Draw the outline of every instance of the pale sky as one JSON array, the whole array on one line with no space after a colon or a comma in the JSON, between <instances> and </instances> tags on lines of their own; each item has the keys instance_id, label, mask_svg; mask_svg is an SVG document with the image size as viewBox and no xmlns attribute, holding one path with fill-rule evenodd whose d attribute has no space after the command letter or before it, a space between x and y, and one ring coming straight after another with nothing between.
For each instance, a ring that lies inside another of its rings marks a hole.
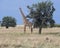
<instances>
[{"instance_id":1,"label":"pale sky","mask_svg":"<svg viewBox=\"0 0 60 48\"><path fill-rule=\"evenodd\" d=\"M42 1L46 1L44 0L0 0L0 19L1 21L3 17L6 16L11 16L16 18L17 22L17 24L23 24L23 21L22 16L19 11L19 7L21 7L25 15L27 15L29 11L28 12L27 5L28 5L32 6L31 5ZM55 19L56 24L60 24L60 0L51 0L54 4L55 9L56 9L53 15L54 21Z\"/></svg>"}]
</instances>

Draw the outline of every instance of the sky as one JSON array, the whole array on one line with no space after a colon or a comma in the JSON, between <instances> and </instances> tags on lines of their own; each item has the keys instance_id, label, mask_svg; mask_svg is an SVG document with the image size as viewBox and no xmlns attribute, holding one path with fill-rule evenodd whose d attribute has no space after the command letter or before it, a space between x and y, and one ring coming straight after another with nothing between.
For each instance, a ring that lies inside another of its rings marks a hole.
<instances>
[{"instance_id":1,"label":"sky","mask_svg":"<svg viewBox=\"0 0 60 48\"><path fill-rule=\"evenodd\" d=\"M23 8L22 9L25 15L27 15L29 11L27 8L28 4L30 6L33 4L35 4L42 1L47 1L45 0L0 0L0 22L4 16L11 16L15 18L16 18L17 24L22 25L20 24L24 24L23 23L22 15L20 13L19 8ZM52 1L55 8L56 9L53 15L53 19L55 20L56 24L60 24L60 5L59 7L60 3L60 0L50 0Z\"/></svg>"}]
</instances>

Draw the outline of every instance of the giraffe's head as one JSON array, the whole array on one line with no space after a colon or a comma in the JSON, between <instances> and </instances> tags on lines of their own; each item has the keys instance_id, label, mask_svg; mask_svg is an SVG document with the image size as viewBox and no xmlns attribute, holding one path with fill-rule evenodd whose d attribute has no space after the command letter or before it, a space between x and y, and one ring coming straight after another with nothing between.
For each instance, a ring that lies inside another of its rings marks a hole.
<instances>
[{"instance_id":1,"label":"giraffe's head","mask_svg":"<svg viewBox=\"0 0 60 48\"><path fill-rule=\"evenodd\" d=\"M20 10L22 9L20 8L19 8Z\"/></svg>"}]
</instances>

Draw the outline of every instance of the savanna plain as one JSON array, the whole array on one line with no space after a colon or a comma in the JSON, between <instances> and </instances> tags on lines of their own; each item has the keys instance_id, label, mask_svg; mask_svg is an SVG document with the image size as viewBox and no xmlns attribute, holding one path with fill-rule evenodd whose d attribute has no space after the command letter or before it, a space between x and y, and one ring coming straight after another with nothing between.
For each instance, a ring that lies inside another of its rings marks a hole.
<instances>
[{"instance_id":1,"label":"savanna plain","mask_svg":"<svg viewBox=\"0 0 60 48\"><path fill-rule=\"evenodd\" d=\"M30 30L27 26L27 30L25 34L24 35L23 26L18 26L14 28L10 27L11 28L7 29L4 27L0 27L0 48L60 48L60 28L56 27L50 28L44 28L42 29L42 33L40 34L38 34L38 28L33 29L33 33L31 34Z\"/></svg>"}]
</instances>

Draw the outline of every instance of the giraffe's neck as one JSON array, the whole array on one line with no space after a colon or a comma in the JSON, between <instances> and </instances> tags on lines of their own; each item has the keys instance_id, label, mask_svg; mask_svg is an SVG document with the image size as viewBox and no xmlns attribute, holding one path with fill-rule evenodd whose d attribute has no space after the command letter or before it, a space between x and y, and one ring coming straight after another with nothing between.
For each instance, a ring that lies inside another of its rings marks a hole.
<instances>
[{"instance_id":1,"label":"giraffe's neck","mask_svg":"<svg viewBox=\"0 0 60 48\"><path fill-rule=\"evenodd\" d=\"M21 13L23 18L26 19L26 17L23 12L21 8L19 8L19 9Z\"/></svg>"},{"instance_id":2,"label":"giraffe's neck","mask_svg":"<svg viewBox=\"0 0 60 48\"><path fill-rule=\"evenodd\" d=\"M24 23L28 23L28 19L27 21L26 17L23 12L21 8L19 8L20 11L22 15Z\"/></svg>"}]
</instances>

